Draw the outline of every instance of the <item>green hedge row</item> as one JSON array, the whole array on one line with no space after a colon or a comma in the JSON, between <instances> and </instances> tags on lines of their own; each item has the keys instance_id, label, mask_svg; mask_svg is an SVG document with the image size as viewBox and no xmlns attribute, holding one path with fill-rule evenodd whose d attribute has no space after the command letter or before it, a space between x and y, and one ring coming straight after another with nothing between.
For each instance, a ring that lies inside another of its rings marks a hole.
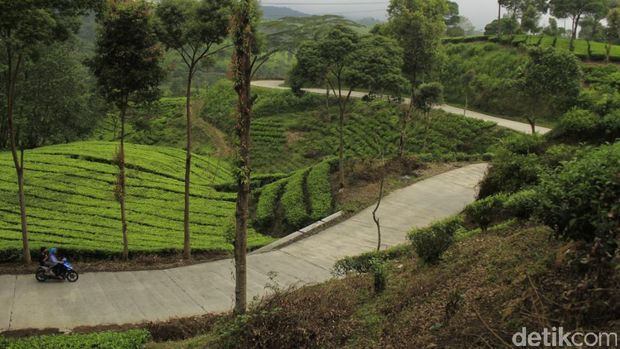
<instances>
[{"instance_id":1,"label":"green hedge row","mask_svg":"<svg viewBox=\"0 0 620 349\"><path fill-rule=\"evenodd\" d=\"M306 185L311 205L311 210L310 217L315 221L326 217L332 212L333 204L333 199L331 193L331 186L329 178L331 168L329 162L323 162L318 165L313 167L308 174Z\"/></svg>"},{"instance_id":2,"label":"green hedge row","mask_svg":"<svg viewBox=\"0 0 620 349\"><path fill-rule=\"evenodd\" d=\"M255 220L256 226L263 230L269 229L270 225L272 225L275 218L277 206L282 194L284 188L287 182L287 179L283 179L265 186L261 189L260 196L257 204Z\"/></svg>"},{"instance_id":3,"label":"green hedge row","mask_svg":"<svg viewBox=\"0 0 620 349\"><path fill-rule=\"evenodd\" d=\"M303 227L303 225L310 222L310 216L307 209L304 197L305 195L304 190L304 186L309 170L300 171L293 175L286 184L284 194L282 195L281 204L284 214L284 221L288 228L299 227Z\"/></svg>"},{"instance_id":4,"label":"green hedge row","mask_svg":"<svg viewBox=\"0 0 620 349\"><path fill-rule=\"evenodd\" d=\"M147 330L133 330L125 332L105 332L88 334L62 335L54 335L30 337L19 339L8 339L0 337L0 347L7 349L85 349L89 348L106 349L142 349L151 336Z\"/></svg>"}]
</instances>

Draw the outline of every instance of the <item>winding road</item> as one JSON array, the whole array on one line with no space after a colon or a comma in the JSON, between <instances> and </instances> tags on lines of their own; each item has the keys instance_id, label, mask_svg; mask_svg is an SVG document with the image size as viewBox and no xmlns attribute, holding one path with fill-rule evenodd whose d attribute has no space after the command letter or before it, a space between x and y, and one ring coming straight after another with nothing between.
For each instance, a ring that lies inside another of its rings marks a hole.
<instances>
[{"instance_id":1,"label":"winding road","mask_svg":"<svg viewBox=\"0 0 620 349\"><path fill-rule=\"evenodd\" d=\"M522 133L531 134L531 128L529 124L484 114L444 104L436 107L436 108L452 114L461 115L471 118L493 122L502 127L508 128ZM253 86L267 88L288 90L288 87L282 86L285 82L281 80L260 80L251 82ZM304 88L303 90L310 93L322 94L325 95L327 90L323 89L313 88ZM539 134L544 134L549 133L550 129L543 127L537 126L535 131ZM367 93L363 92L353 91L350 95L355 98L363 98ZM403 103L408 103L409 99L405 99Z\"/></svg>"},{"instance_id":2,"label":"winding road","mask_svg":"<svg viewBox=\"0 0 620 349\"><path fill-rule=\"evenodd\" d=\"M123 272L84 273L76 284L56 282L38 283L32 275L0 275L0 332L8 330L57 328L67 330L81 326L137 323L232 310L234 290L233 259L217 261L166 270ZM356 255L376 248L376 230L372 217L372 206L336 225L289 245L248 256L248 297L259 297L269 292L267 285L276 283L281 287L322 282L331 278L331 269L335 262L343 257ZM477 185L486 172L487 164L474 164L435 176L394 192L385 197L377 215L382 219L383 248L406 242L406 233L413 228L425 226L436 220L456 214L475 198Z\"/></svg>"},{"instance_id":3,"label":"winding road","mask_svg":"<svg viewBox=\"0 0 620 349\"><path fill-rule=\"evenodd\" d=\"M32 275L0 275L0 332L9 330L57 328L67 330L81 326L136 323L205 314L211 312L225 312L232 309L234 292L233 259L217 261L166 270L123 272L84 273L76 284L54 282L38 283ZM356 255L376 249L376 232L371 207L318 233L282 247L266 248L248 256L248 297L259 297L269 293L269 284L284 287L322 282L331 278L331 269L335 262L343 257ZM385 197L378 214L382 221L383 248L406 242L406 233L416 227L421 227L458 213L475 198L477 185L486 173L487 164L474 164L435 176L394 192ZM530 132L530 125L468 111L465 116L494 122L503 127L526 133ZM281 81L255 81L254 86L284 89ZM437 108L463 116L463 109L442 105ZM364 93L355 91L351 96L362 97ZM306 89L314 93L325 93L319 89ZM538 132L545 133L550 130L540 127Z\"/></svg>"}]
</instances>

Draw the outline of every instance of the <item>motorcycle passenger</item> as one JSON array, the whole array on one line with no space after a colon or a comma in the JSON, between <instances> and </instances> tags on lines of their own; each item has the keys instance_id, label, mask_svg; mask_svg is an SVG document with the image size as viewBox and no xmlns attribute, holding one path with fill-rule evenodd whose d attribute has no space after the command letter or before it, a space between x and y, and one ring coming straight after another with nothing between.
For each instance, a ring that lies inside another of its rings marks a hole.
<instances>
[{"instance_id":1,"label":"motorcycle passenger","mask_svg":"<svg viewBox=\"0 0 620 349\"><path fill-rule=\"evenodd\" d=\"M64 269L63 261L58 259L56 253L57 255L57 249L53 247L49 249L49 265L51 268L51 270L55 276L58 276Z\"/></svg>"},{"instance_id":2,"label":"motorcycle passenger","mask_svg":"<svg viewBox=\"0 0 620 349\"><path fill-rule=\"evenodd\" d=\"M48 252L47 248L43 247L40 248L39 257L39 265L42 266L47 266L48 258L49 260Z\"/></svg>"}]
</instances>

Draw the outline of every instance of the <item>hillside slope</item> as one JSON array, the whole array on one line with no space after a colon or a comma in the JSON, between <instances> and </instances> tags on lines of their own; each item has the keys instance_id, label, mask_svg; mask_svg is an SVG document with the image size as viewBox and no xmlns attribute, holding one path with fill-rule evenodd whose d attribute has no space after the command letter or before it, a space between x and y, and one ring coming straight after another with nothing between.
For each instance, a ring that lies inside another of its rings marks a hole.
<instances>
[{"instance_id":1,"label":"hillside slope","mask_svg":"<svg viewBox=\"0 0 620 349\"><path fill-rule=\"evenodd\" d=\"M121 228L118 205L114 196L117 168L112 161L117 145L109 142L83 142L41 148L25 153L26 182L25 186L29 221L31 248L53 245L83 255L118 254L122 248ZM179 149L129 144L126 149L128 185L127 210L129 229L129 247L131 253L172 251L183 248L183 200L184 152ZM193 248L198 251L230 251L232 245L225 240L224 232L235 213L235 193L217 192L212 186L233 181L230 170L225 162L195 154L194 158L192 192L192 218ZM15 174L9 153L0 153L0 252L6 258L15 257L21 245L19 210ZM251 232L248 245L253 248L269 243L271 239Z\"/></svg>"}]
</instances>

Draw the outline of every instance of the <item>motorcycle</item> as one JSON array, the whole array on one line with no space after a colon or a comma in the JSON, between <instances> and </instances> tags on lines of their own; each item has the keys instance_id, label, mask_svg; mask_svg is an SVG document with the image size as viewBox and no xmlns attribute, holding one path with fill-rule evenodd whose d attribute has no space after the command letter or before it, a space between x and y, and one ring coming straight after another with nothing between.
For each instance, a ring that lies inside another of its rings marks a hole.
<instances>
[{"instance_id":1,"label":"motorcycle","mask_svg":"<svg viewBox=\"0 0 620 349\"><path fill-rule=\"evenodd\" d=\"M60 271L58 275L54 274L50 267L44 266L39 266L35 274L36 280L40 282L44 282L50 279L66 280L69 282L75 282L79 279L79 274L73 269L72 265L68 260L64 259L63 264L64 267L62 271Z\"/></svg>"}]
</instances>

